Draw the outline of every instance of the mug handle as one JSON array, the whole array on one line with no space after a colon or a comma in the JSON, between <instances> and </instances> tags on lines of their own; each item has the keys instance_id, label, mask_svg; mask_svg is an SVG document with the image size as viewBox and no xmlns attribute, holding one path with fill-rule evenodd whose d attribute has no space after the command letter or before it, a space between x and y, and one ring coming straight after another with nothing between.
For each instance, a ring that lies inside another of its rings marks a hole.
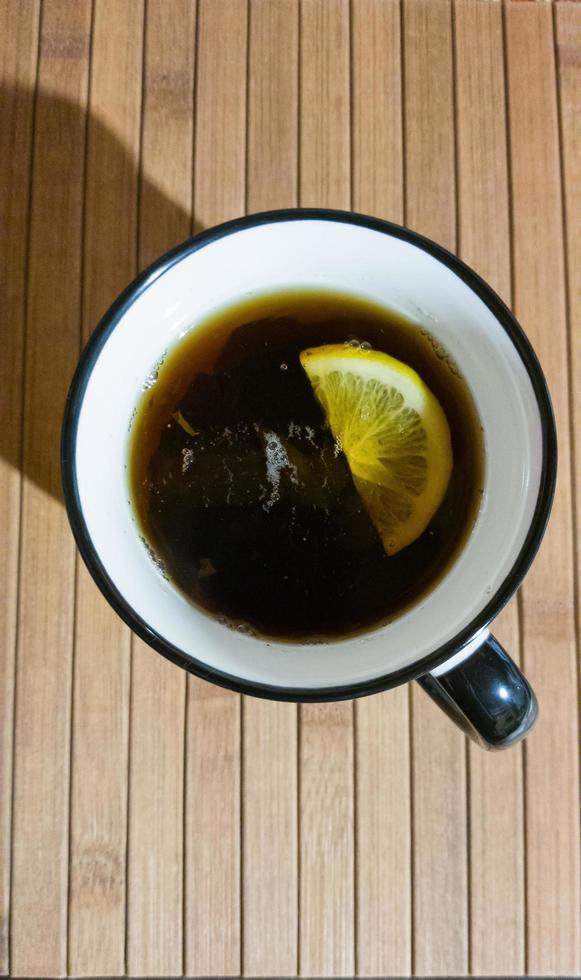
<instances>
[{"instance_id":1,"label":"mug handle","mask_svg":"<svg viewBox=\"0 0 581 980\"><path fill-rule=\"evenodd\" d=\"M509 747L523 738L534 725L538 712L538 704L534 692L518 667L495 638L487 631L476 649L468 653L461 651L446 662L418 679L420 685L449 717L470 737L485 749L494 750Z\"/></svg>"}]
</instances>

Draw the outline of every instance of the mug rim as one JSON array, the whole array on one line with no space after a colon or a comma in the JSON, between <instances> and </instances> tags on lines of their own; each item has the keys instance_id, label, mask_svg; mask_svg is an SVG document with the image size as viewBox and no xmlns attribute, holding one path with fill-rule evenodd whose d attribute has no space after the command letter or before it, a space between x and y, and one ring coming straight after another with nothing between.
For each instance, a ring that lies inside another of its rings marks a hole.
<instances>
[{"instance_id":1,"label":"mug rim","mask_svg":"<svg viewBox=\"0 0 581 980\"><path fill-rule=\"evenodd\" d=\"M71 383L64 412L61 442L61 477L67 514L78 549L92 577L109 604L134 633L170 661L205 680L242 694L274 700L297 702L320 702L344 700L380 692L417 678L439 666L464 647L496 617L512 596L524 578L538 550L548 522L555 490L557 467L557 441L555 420L548 387L538 359L530 341L505 303L478 274L444 247L412 230L386 220L352 212L319 208L290 208L257 213L237 218L196 234L162 255L132 281L115 300L99 322L82 352ZM248 680L217 669L185 653L168 641L135 612L108 575L89 534L81 506L76 473L76 446L79 418L89 378L104 345L131 305L171 267L212 242L236 232L263 225L298 220L319 220L355 225L406 241L428 253L458 276L485 304L508 335L529 376L539 411L542 443L542 455L539 488L534 512L522 546L505 578L483 609L458 633L434 651L411 664L375 678L354 684L305 688L272 685Z\"/></svg>"}]
</instances>

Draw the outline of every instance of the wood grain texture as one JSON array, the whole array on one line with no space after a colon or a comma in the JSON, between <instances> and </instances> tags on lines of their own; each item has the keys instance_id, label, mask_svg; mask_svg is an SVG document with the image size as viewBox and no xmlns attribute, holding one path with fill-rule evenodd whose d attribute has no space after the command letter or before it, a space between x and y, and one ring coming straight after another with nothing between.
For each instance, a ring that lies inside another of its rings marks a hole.
<instances>
[{"instance_id":1,"label":"wood grain texture","mask_svg":"<svg viewBox=\"0 0 581 980\"><path fill-rule=\"evenodd\" d=\"M450 0L415 0L403 6L404 117L405 177L405 203L406 223L409 227L437 240L443 246L454 252L456 244L455 173L454 148L454 98L452 12Z\"/></svg>"},{"instance_id":2,"label":"wood grain texture","mask_svg":"<svg viewBox=\"0 0 581 980\"><path fill-rule=\"evenodd\" d=\"M466 740L417 687L412 691L413 883L414 973L464 974L468 966L468 898L466 780ZM419 0L404 6L404 72L406 207L406 224L454 251L456 243L452 10L448 0Z\"/></svg>"},{"instance_id":3,"label":"wood grain texture","mask_svg":"<svg viewBox=\"0 0 581 980\"><path fill-rule=\"evenodd\" d=\"M190 235L193 191L192 171L193 167L195 56L197 10L195 0L148 0L146 14L145 83L141 156L142 175L139 222L139 259L142 268Z\"/></svg>"},{"instance_id":4,"label":"wood grain texture","mask_svg":"<svg viewBox=\"0 0 581 980\"><path fill-rule=\"evenodd\" d=\"M185 911L186 919L185 970L192 975L239 975L241 968L241 841L240 837L241 711L240 696L188 677L188 701L186 797ZM248 14L246 0L199 0L198 19L194 204L196 228L206 227L245 213L247 20Z\"/></svg>"},{"instance_id":5,"label":"wood grain texture","mask_svg":"<svg viewBox=\"0 0 581 980\"><path fill-rule=\"evenodd\" d=\"M182 677L176 668L135 637L133 643L131 709L128 846L127 970L133 976L173 976L182 974L183 920L183 764L185 691Z\"/></svg>"},{"instance_id":6,"label":"wood grain texture","mask_svg":"<svg viewBox=\"0 0 581 980\"><path fill-rule=\"evenodd\" d=\"M538 352L551 390L557 423L560 452L559 475L551 522L541 550L523 588L524 666L539 696L541 711L536 731L526 744L527 970L533 974L576 974L580 969L581 946L578 911L580 906L578 801L579 785L576 758L578 747L574 614L569 405L563 225L552 10L547 5L510 3L506 8L507 50L514 241L514 309Z\"/></svg>"},{"instance_id":7,"label":"wood grain texture","mask_svg":"<svg viewBox=\"0 0 581 980\"><path fill-rule=\"evenodd\" d=\"M409 691L407 687L357 701L354 706L356 726L356 810L357 816L356 871L357 974L362 976L407 975L411 970L411 853ZM352 158L354 210L403 223L402 75L400 5L398 0L355 0L352 6Z\"/></svg>"},{"instance_id":8,"label":"wood grain texture","mask_svg":"<svg viewBox=\"0 0 581 980\"><path fill-rule=\"evenodd\" d=\"M0 971L15 976L233 976L581 975L575 612L579 613L581 458L581 5L572 2L464 0L79 0L0 0L0 418ZM464 739L421 693L406 687L355 703L302 707L242 699L182 674L130 635L105 604L77 559L60 499L58 439L65 393L80 346L109 302L142 266L197 228L250 211L300 204L357 209L411 225L460 253L514 308L541 357L555 403L560 441L559 487L549 533L520 598L501 615L493 630L528 673L540 699L540 722L522 749L487 755Z\"/></svg>"},{"instance_id":9,"label":"wood grain texture","mask_svg":"<svg viewBox=\"0 0 581 980\"><path fill-rule=\"evenodd\" d=\"M508 174L502 9L500 4L456 0L455 25L458 189L458 253L511 305L511 275ZM521 748L505 753L485 753L472 743L469 752L470 898L470 970L477 975L522 974L525 966L524 929L524 877L523 768ZM518 604L516 598L494 624L494 632L513 657L519 659L519 627Z\"/></svg>"},{"instance_id":10,"label":"wood grain texture","mask_svg":"<svg viewBox=\"0 0 581 980\"><path fill-rule=\"evenodd\" d=\"M199 0L197 93L196 98L195 215L196 229L202 229L245 213L245 194L247 27L248 12L246 0Z\"/></svg>"},{"instance_id":11,"label":"wood grain texture","mask_svg":"<svg viewBox=\"0 0 581 980\"><path fill-rule=\"evenodd\" d=\"M240 727L240 697L197 679L189 678L187 749L186 846L186 961L188 974L195 976L236 976L240 974Z\"/></svg>"},{"instance_id":12,"label":"wood grain texture","mask_svg":"<svg viewBox=\"0 0 581 980\"><path fill-rule=\"evenodd\" d=\"M347 0L305 0L301 4L300 45L300 109L299 132L300 154L300 205L349 209L350 205L350 50L349 5Z\"/></svg>"},{"instance_id":13,"label":"wood grain texture","mask_svg":"<svg viewBox=\"0 0 581 980\"><path fill-rule=\"evenodd\" d=\"M91 3L50 0L43 4L37 105L34 141L24 392L24 459L16 696L11 939L11 968L14 975L61 975L67 970L68 833L71 683L74 606L75 550L60 499L59 460L60 425L67 387L79 352L79 330L85 125Z\"/></svg>"},{"instance_id":14,"label":"wood grain texture","mask_svg":"<svg viewBox=\"0 0 581 980\"><path fill-rule=\"evenodd\" d=\"M76 976L119 975L125 968L126 849L130 651L130 633L99 593L83 563L78 560L74 660L69 891L69 971ZM143 3L137 2L119 7L110 0L95 0L92 37L85 193L85 221L83 275L83 341L87 340L102 314L136 272L137 167L141 110Z\"/></svg>"},{"instance_id":15,"label":"wood grain texture","mask_svg":"<svg viewBox=\"0 0 581 980\"><path fill-rule=\"evenodd\" d=\"M301 705L300 710L299 776L300 820L300 930L299 971L302 976L351 976L355 967L353 722L353 707L349 702L323 705ZM308 0L301 4L300 46L300 205L350 208L349 5L345 0Z\"/></svg>"},{"instance_id":16,"label":"wood grain texture","mask_svg":"<svg viewBox=\"0 0 581 980\"><path fill-rule=\"evenodd\" d=\"M0 753L0 974L9 972L9 921L11 853L12 778L15 658L17 635L18 572L21 487L23 347L26 315L26 271L33 113L38 49L39 3L7 2L0 7L0 202L0 267L1 271L0 306L2 312L0 374L0 539Z\"/></svg>"},{"instance_id":17,"label":"wood grain texture","mask_svg":"<svg viewBox=\"0 0 581 980\"><path fill-rule=\"evenodd\" d=\"M244 697L243 702L243 757L242 834L243 862L242 893L243 910L242 971L248 976L296 975L298 962L298 883L297 706ZM299 7L293 0L252 0L249 13L248 140L247 208L250 212L297 205L298 43Z\"/></svg>"},{"instance_id":18,"label":"wood grain texture","mask_svg":"<svg viewBox=\"0 0 581 980\"><path fill-rule=\"evenodd\" d=\"M299 964L301 976L351 976L354 971L354 885L353 710L351 704L338 702L334 704L309 705L300 707L300 935Z\"/></svg>"},{"instance_id":19,"label":"wood grain texture","mask_svg":"<svg viewBox=\"0 0 581 980\"><path fill-rule=\"evenodd\" d=\"M457 114L458 194L458 250L464 260L485 278L508 305L511 299L511 273L508 168L506 124L503 24L502 8L499 4L475 3L470 0L455 0L455 81Z\"/></svg>"},{"instance_id":20,"label":"wood grain texture","mask_svg":"<svg viewBox=\"0 0 581 980\"><path fill-rule=\"evenodd\" d=\"M297 707L293 705L245 698L243 702L244 761L243 830L243 888L242 897L244 913L243 954L243 973L247 976L296 976L298 957L298 925L297 904L298 896Z\"/></svg>"},{"instance_id":21,"label":"wood grain texture","mask_svg":"<svg viewBox=\"0 0 581 980\"><path fill-rule=\"evenodd\" d=\"M581 636L581 625L579 596L581 577L581 545L580 538L581 514L581 242L581 6L573 4L559 5L555 10L556 44L560 106L562 168L565 213L565 234L569 328L569 366L571 382L571 418L573 425L572 464L574 484L574 539L576 554L576 579L574 585L577 607L577 636L579 644ZM578 682L581 665L578 652Z\"/></svg>"},{"instance_id":22,"label":"wood grain texture","mask_svg":"<svg viewBox=\"0 0 581 980\"><path fill-rule=\"evenodd\" d=\"M131 703L127 971L136 975L182 974L183 970L184 921L183 917L184 811L184 757L186 676L134 637L133 644ZM193 134L193 107L196 6L187 0L148 0L145 36L139 225L139 266L143 268L168 249L188 236L191 225Z\"/></svg>"},{"instance_id":23,"label":"wood grain texture","mask_svg":"<svg viewBox=\"0 0 581 980\"><path fill-rule=\"evenodd\" d=\"M409 744L409 692L407 687L369 698L355 704L356 729L357 909L357 974L363 976L408 976L411 971L412 938L410 853L411 847Z\"/></svg>"},{"instance_id":24,"label":"wood grain texture","mask_svg":"<svg viewBox=\"0 0 581 980\"><path fill-rule=\"evenodd\" d=\"M276 208L297 206L298 144L298 60L299 6L295 0L250 0L249 16L248 109L247 132L248 145L247 208L249 213Z\"/></svg>"},{"instance_id":25,"label":"wood grain texture","mask_svg":"<svg viewBox=\"0 0 581 980\"><path fill-rule=\"evenodd\" d=\"M351 33L352 166L353 208L400 224L403 220L403 153L401 21L399 0L352 0Z\"/></svg>"}]
</instances>

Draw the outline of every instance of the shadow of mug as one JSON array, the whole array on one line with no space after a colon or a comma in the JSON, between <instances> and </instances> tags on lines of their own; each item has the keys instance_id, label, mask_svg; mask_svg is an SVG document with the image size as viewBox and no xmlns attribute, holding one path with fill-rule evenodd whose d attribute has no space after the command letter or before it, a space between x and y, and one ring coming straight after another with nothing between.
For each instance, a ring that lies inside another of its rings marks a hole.
<instances>
[{"instance_id":1,"label":"shadow of mug","mask_svg":"<svg viewBox=\"0 0 581 980\"><path fill-rule=\"evenodd\" d=\"M0 487L10 486L14 495L14 469L55 499L62 501L60 474L60 428L68 388L80 352L103 313L138 272L166 250L193 233L191 214L164 194L147 174L147 162L139 156L139 119L133 125L135 152L131 151L96 115L73 103L40 90L0 87L0 102L5 123L0 129L0 222L1 308L0 407L0 457L7 466ZM11 522L19 514L12 501Z\"/></svg>"}]
</instances>

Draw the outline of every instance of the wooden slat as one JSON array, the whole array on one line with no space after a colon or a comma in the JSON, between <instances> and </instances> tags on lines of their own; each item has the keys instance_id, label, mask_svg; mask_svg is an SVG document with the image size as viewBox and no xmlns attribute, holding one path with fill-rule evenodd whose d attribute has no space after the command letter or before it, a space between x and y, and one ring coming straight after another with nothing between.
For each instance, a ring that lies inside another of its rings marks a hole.
<instances>
[{"instance_id":1,"label":"wooden slat","mask_svg":"<svg viewBox=\"0 0 581 980\"><path fill-rule=\"evenodd\" d=\"M182 819L183 807L183 765L184 685L177 669L140 641L134 639L132 671L128 848L127 966L133 976L174 976L182 973L182 871L183 849Z\"/></svg>"},{"instance_id":2,"label":"wooden slat","mask_svg":"<svg viewBox=\"0 0 581 980\"><path fill-rule=\"evenodd\" d=\"M197 228L207 227L244 213L246 98L247 0L199 0L198 66L196 108L195 211L194 219Z\"/></svg>"},{"instance_id":3,"label":"wooden slat","mask_svg":"<svg viewBox=\"0 0 581 980\"><path fill-rule=\"evenodd\" d=\"M139 260L141 268L147 265L168 249L189 236L191 230L194 111L196 0L148 0L146 10L145 84L141 158L142 176L140 206Z\"/></svg>"},{"instance_id":4,"label":"wooden slat","mask_svg":"<svg viewBox=\"0 0 581 980\"><path fill-rule=\"evenodd\" d=\"M186 959L188 974L195 976L237 976L240 971L240 698L202 681L189 679L187 748L186 865Z\"/></svg>"},{"instance_id":5,"label":"wooden slat","mask_svg":"<svg viewBox=\"0 0 581 980\"><path fill-rule=\"evenodd\" d=\"M447 248L455 250L455 234L454 95L452 44L452 13L450 0L414 0L403 6L404 109L405 187L405 202L406 222L408 226L435 239Z\"/></svg>"},{"instance_id":6,"label":"wooden slat","mask_svg":"<svg viewBox=\"0 0 581 980\"><path fill-rule=\"evenodd\" d=\"M102 598L80 560L77 569L72 742L69 921L69 970L74 976L117 975L125 971L126 848L130 647L130 632ZM87 340L105 309L135 274L136 236L137 170L141 105L141 78L143 6L140 0L119 7L114 0L95 0L92 41L85 196L85 223L83 276L83 341Z\"/></svg>"},{"instance_id":7,"label":"wooden slat","mask_svg":"<svg viewBox=\"0 0 581 980\"><path fill-rule=\"evenodd\" d=\"M356 705L357 863L357 973L362 976L394 975L407 976L411 971L412 938L411 933L411 851L409 746L409 691L405 688L374 696Z\"/></svg>"},{"instance_id":8,"label":"wooden slat","mask_svg":"<svg viewBox=\"0 0 581 980\"><path fill-rule=\"evenodd\" d=\"M465 739L418 687L412 691L412 722L414 971L418 974L464 974L468 968L466 757ZM416 0L404 6L404 73L406 205L406 224L454 250L456 212L455 203L454 118L451 4L446 0Z\"/></svg>"},{"instance_id":9,"label":"wooden slat","mask_svg":"<svg viewBox=\"0 0 581 980\"><path fill-rule=\"evenodd\" d=\"M301 976L350 976L354 969L354 910L353 743L353 710L350 702L301 706L300 747L300 934L299 962Z\"/></svg>"},{"instance_id":10,"label":"wooden slat","mask_svg":"<svg viewBox=\"0 0 581 980\"><path fill-rule=\"evenodd\" d=\"M399 223L403 222L403 165L401 24L399 0L353 0L352 7L351 95L353 116L351 120L353 156L352 160L353 208Z\"/></svg>"},{"instance_id":11,"label":"wooden slat","mask_svg":"<svg viewBox=\"0 0 581 980\"><path fill-rule=\"evenodd\" d=\"M12 774L15 656L17 624L17 594L21 481L19 468L22 448L22 418L23 344L25 324L26 268L33 110L38 48L39 3L30 3L25 6L15 0L0 6L0 208L0 268L2 272L1 301L2 319L0 371L0 539L0 669L0 762L0 975L9 971L9 923L11 844Z\"/></svg>"},{"instance_id":12,"label":"wooden slat","mask_svg":"<svg viewBox=\"0 0 581 980\"><path fill-rule=\"evenodd\" d=\"M354 910L354 796L353 773L353 705L347 702L332 704L300 706L300 814L300 901L299 912L300 928L299 969L302 976L350 975L354 972L355 956ZM344 0L309 0L301 5L300 46L300 204L344 208L350 207L349 24L349 4Z\"/></svg>"},{"instance_id":13,"label":"wooden slat","mask_svg":"<svg viewBox=\"0 0 581 980\"><path fill-rule=\"evenodd\" d=\"M298 123L298 45L299 7L295 0L250 0L249 21L248 119L247 124L248 151L247 208L250 213L282 207L297 206Z\"/></svg>"},{"instance_id":14,"label":"wooden slat","mask_svg":"<svg viewBox=\"0 0 581 980\"><path fill-rule=\"evenodd\" d=\"M411 970L411 864L409 692L406 686L371 698L361 699L355 703L356 737L357 882L357 971L360 976L407 975ZM400 0L355 0L352 6L352 93L353 209L403 223L403 174Z\"/></svg>"},{"instance_id":15,"label":"wooden slat","mask_svg":"<svg viewBox=\"0 0 581 980\"><path fill-rule=\"evenodd\" d=\"M295 976L297 971L298 943L297 892L298 884L297 807L297 706L245 698L243 702L244 761L243 832L243 898L244 920L243 971L246 976Z\"/></svg>"},{"instance_id":16,"label":"wooden slat","mask_svg":"<svg viewBox=\"0 0 581 980\"><path fill-rule=\"evenodd\" d=\"M524 665L541 701L537 729L525 745L526 809L527 969L532 974L576 974L581 967L578 795L579 786L577 762L578 740L575 655L568 371L562 207L552 10L547 5L509 3L506 9L514 247L514 308L537 350L551 390L557 422L560 449L559 476L551 523L544 544L523 588Z\"/></svg>"},{"instance_id":17,"label":"wooden slat","mask_svg":"<svg viewBox=\"0 0 581 980\"><path fill-rule=\"evenodd\" d=\"M487 280L507 304L511 299L511 276L508 175L502 9L499 4L477 4L469 0L455 0L455 27L458 176L458 250L462 258Z\"/></svg>"},{"instance_id":18,"label":"wooden slat","mask_svg":"<svg viewBox=\"0 0 581 980\"><path fill-rule=\"evenodd\" d=\"M565 235L569 317L570 344L569 348L572 404L573 437L572 458L574 483L576 564L577 624L578 644L581 636L580 602L581 562L581 339L581 229L579 219L581 212L581 7L577 4L559 4L555 10L558 75L560 98L561 142L563 187L565 209ZM578 650L578 672L581 667Z\"/></svg>"},{"instance_id":19,"label":"wooden slat","mask_svg":"<svg viewBox=\"0 0 581 980\"><path fill-rule=\"evenodd\" d=\"M347 0L307 0L301 6L300 43L300 188L300 206L322 206L348 209L350 205L350 157L349 110L350 92L349 13Z\"/></svg>"},{"instance_id":20,"label":"wooden slat","mask_svg":"<svg viewBox=\"0 0 581 980\"><path fill-rule=\"evenodd\" d=\"M192 975L239 975L241 966L240 905L240 806L241 708L239 696L189 676L188 681L188 720L187 724L185 912L186 916L185 971ZM245 203L247 7L245 0L198 0L198 22L194 204L195 228L206 227L244 213Z\"/></svg>"},{"instance_id":21,"label":"wooden slat","mask_svg":"<svg viewBox=\"0 0 581 980\"><path fill-rule=\"evenodd\" d=\"M243 702L243 795L242 799L243 857L243 974L250 976L293 976L297 974L298 934L297 901L298 893L297 804L297 709L295 705L245 698ZM248 144L247 208L250 212L297 205L298 8L294 0L250 0L247 140Z\"/></svg>"},{"instance_id":22,"label":"wooden slat","mask_svg":"<svg viewBox=\"0 0 581 980\"><path fill-rule=\"evenodd\" d=\"M455 11L456 89L458 166L459 254L494 287L508 304L511 300L511 274L502 8L500 4L457 0ZM471 742L469 755L470 899L470 968L475 975L520 974L524 972L524 877L523 776L521 747L501 754L486 753ZM519 659L518 603L515 599L494 625L494 631L515 659Z\"/></svg>"},{"instance_id":23,"label":"wooden slat","mask_svg":"<svg viewBox=\"0 0 581 980\"><path fill-rule=\"evenodd\" d=\"M132 665L131 700L127 969L133 975L174 975L183 973L184 742L186 675L134 637ZM191 223L195 25L195 4L188 0L148 0L145 47L139 227L139 267L144 267L169 248L189 235Z\"/></svg>"},{"instance_id":24,"label":"wooden slat","mask_svg":"<svg viewBox=\"0 0 581 980\"><path fill-rule=\"evenodd\" d=\"M41 45L34 145L25 371L24 484L23 488L16 694L12 906L12 971L14 975L60 975L66 973L70 719L75 551L62 504L58 466L60 425L66 392L79 350L79 321L85 118L89 55L91 3L48 0L43 4Z\"/></svg>"}]
</instances>

